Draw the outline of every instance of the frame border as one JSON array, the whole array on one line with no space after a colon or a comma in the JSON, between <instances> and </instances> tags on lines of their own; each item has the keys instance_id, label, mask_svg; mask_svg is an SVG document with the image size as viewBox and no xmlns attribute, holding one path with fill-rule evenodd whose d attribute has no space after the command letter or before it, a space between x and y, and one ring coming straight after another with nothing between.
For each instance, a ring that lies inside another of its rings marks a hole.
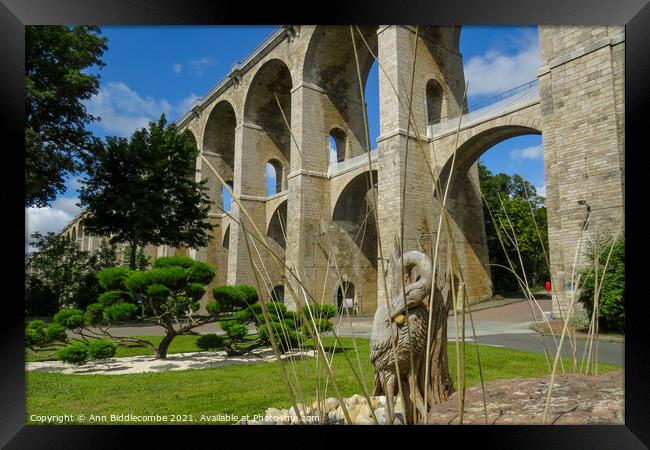
<instances>
[{"instance_id":1,"label":"frame border","mask_svg":"<svg viewBox=\"0 0 650 450\"><path fill-rule=\"evenodd\" d=\"M625 91L627 179L625 189L629 201L642 201L641 151L647 147L645 110L650 103L650 0L628 0L616 3L599 0L529 0L525 1L495 0L488 2L477 0L416 0L406 4L399 0L387 0L380 6L370 0L343 1L331 0L316 14L306 15L304 5L283 8L274 2L258 4L253 8L243 2L199 0L180 2L169 0L116 0L112 2L101 0L0 0L0 119L10 141L4 145L10 166L5 169L12 191L24 192L24 158L18 150L24 147L24 25L88 23L104 25L209 24L328 23L333 24L398 23L510 25L517 24L626 25ZM625 425L542 426L436 427L318 427L327 436L322 443L345 442L350 433L365 431L386 442L392 438L403 445L405 440L428 439L439 442L441 433L459 443L475 442L484 448L647 448L650 444L650 406L648 339L643 321L648 315L648 302L644 300L639 280L643 278L640 245L630 246L629 242L641 243L642 209L632 202L635 207L625 216L626 250L633 263L626 266L627 299L625 361ZM187 431L192 430L191 439L215 439L214 427L199 426L188 429L182 426L119 425L87 426L25 425L24 312L21 297L25 286L18 286L18 280L24 280L24 271L17 263L24 255L24 244L21 240L6 239L4 248L11 251L9 280L15 280L15 295L6 295L3 311L4 326L0 328L0 349L5 364L0 373L0 446L7 448L94 448L132 447L142 437L150 445L170 443L184 434L187 446ZM256 426L253 430L246 427L220 427L218 436L249 438L255 434L268 442L283 433L310 432L310 428ZM15 227L16 237L24 232L24 202L20 194L5 195L5 206L9 205L10 231Z\"/></svg>"}]
</instances>

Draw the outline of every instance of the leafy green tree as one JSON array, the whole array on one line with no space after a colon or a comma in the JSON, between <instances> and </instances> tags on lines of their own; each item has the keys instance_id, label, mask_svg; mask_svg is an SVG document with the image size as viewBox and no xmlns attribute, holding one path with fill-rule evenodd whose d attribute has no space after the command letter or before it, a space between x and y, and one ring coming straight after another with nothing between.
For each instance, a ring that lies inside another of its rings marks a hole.
<instances>
[{"instance_id":1,"label":"leafy green tree","mask_svg":"<svg viewBox=\"0 0 650 450\"><path fill-rule=\"evenodd\" d=\"M211 226L207 220L210 203L206 193L205 181L195 182L195 160L199 153L195 143L188 132L179 133L173 123L168 126L164 114L158 122L150 122L149 128L134 132L130 139L110 137L103 141L96 139L91 148L92 159L87 163L87 176L80 191L80 204L88 209L84 224L89 233L104 236L111 236L111 243L125 243L130 247L129 266L136 269L138 249L148 245L165 245L195 248L207 245Z\"/></svg>"},{"instance_id":2,"label":"leafy green tree","mask_svg":"<svg viewBox=\"0 0 650 450\"><path fill-rule=\"evenodd\" d=\"M87 113L82 101L98 93L99 75L89 74L88 69L105 65L100 59L107 47L107 38L101 36L99 28L91 26L26 26L25 31L25 178L26 187L25 207L45 207L60 193L65 192L64 177L67 173L78 173L92 134L86 130L86 125L97 118Z\"/></svg>"},{"instance_id":3,"label":"leafy green tree","mask_svg":"<svg viewBox=\"0 0 650 450\"><path fill-rule=\"evenodd\" d=\"M84 308L96 298L99 293L99 285L95 274L103 268L115 265L115 248L102 242L97 252L92 253L81 251L76 243L64 237L53 233L43 234L38 232L31 235L30 245L35 248L35 252L27 253L25 261L25 306L27 315L49 315L65 307L73 307Z\"/></svg>"},{"instance_id":4,"label":"leafy green tree","mask_svg":"<svg viewBox=\"0 0 650 450\"><path fill-rule=\"evenodd\" d=\"M545 252L548 248L547 217L544 197L538 195L534 186L519 175L512 176L502 173L494 175L479 161L478 167L481 191L484 198L483 204L487 243L490 260L494 292L511 292L519 289L519 285L515 276L508 270L494 265L510 267L507 256L509 256L516 272L523 279L522 269L517 252L517 247L521 255L527 280L530 287L543 283L549 276ZM503 246L500 241L498 233L500 233Z\"/></svg>"},{"instance_id":5,"label":"leafy green tree","mask_svg":"<svg viewBox=\"0 0 650 450\"><path fill-rule=\"evenodd\" d=\"M590 317L592 316L596 291L596 280L600 287L598 315L599 325L606 330L624 334L625 316L625 243L624 235L612 243L611 236L588 242L586 255L590 265L582 271L580 292L578 300L586 309ZM611 248L611 253L607 267L607 271L603 272ZM598 273L596 278L596 259L598 259Z\"/></svg>"},{"instance_id":6,"label":"leafy green tree","mask_svg":"<svg viewBox=\"0 0 650 450\"><path fill-rule=\"evenodd\" d=\"M128 320L134 318L142 309L135 303L139 300L146 308L148 315L140 318L145 322L164 327L165 335L157 347L151 343L140 340L134 340L155 350L157 358L165 359L169 346L175 337L204 324L216 321L216 316L198 316L199 303L206 291L205 287L214 278L214 270L207 264L182 256L171 256L156 259L151 270L140 271L121 267L106 268L97 275L105 291L98 298L96 303L89 305L86 311L86 319L89 325L96 326L101 325L105 331L115 320Z\"/></svg>"}]
</instances>

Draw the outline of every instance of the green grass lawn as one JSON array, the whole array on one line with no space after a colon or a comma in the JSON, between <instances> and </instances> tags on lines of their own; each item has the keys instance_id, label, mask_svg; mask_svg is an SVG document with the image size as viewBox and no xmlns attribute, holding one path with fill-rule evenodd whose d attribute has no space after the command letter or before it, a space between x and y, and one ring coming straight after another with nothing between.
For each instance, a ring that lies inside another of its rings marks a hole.
<instances>
[{"instance_id":1,"label":"green grass lawn","mask_svg":"<svg viewBox=\"0 0 650 450\"><path fill-rule=\"evenodd\" d=\"M110 420L110 414L163 415L186 415L185 420L191 415L193 423L212 423L201 419L201 415L212 416L228 414L237 416L263 414L267 407L290 407L290 402L276 362L226 366L218 368L121 375L68 375L56 373L26 372L26 423L37 423L30 415L85 415L84 424L103 423L128 423ZM480 345L481 360L486 380L545 376L549 373L544 356L540 354ZM303 394L309 404L315 398L314 359L285 365L295 387L299 379L298 401L303 402ZM334 355L333 370L343 395L348 396L363 392L345 358L344 353L339 351ZM474 345L466 345L466 378L468 387L480 383ZM369 361L369 339L357 339L360 360L368 387L372 385L373 369ZM182 336L172 343L172 351L179 352L190 351L197 336ZM351 338L341 338L346 352L358 369ZM449 343L449 365L455 380L456 358L455 343ZM622 368L614 365L600 364L599 371L603 372ZM96 422L90 420L91 415L108 417ZM335 396L330 381L327 396ZM325 338L328 346L333 342L332 338ZM168 419L168 423L183 423L183 420L173 421ZM213 423L225 424L233 422L225 420ZM161 423L152 421L139 423ZM75 420L67 423L80 423Z\"/></svg>"}]
</instances>

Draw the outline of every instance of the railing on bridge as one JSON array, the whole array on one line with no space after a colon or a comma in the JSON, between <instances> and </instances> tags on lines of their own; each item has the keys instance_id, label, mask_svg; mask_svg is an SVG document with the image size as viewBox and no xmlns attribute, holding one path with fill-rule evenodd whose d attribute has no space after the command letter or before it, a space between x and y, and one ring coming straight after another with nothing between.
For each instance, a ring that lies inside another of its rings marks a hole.
<instances>
[{"instance_id":1,"label":"railing on bridge","mask_svg":"<svg viewBox=\"0 0 650 450\"><path fill-rule=\"evenodd\" d=\"M470 105L463 110L463 115L460 121L462 128L474 122L486 120L535 103L539 100L539 91L538 80L536 79L527 83ZM438 123L430 123L427 128L428 137L430 138L436 135L455 130L458 126L459 120L457 116Z\"/></svg>"},{"instance_id":2,"label":"railing on bridge","mask_svg":"<svg viewBox=\"0 0 650 450\"><path fill-rule=\"evenodd\" d=\"M333 162L329 164L327 175L331 177L347 171L352 170L364 165L368 165L368 156L367 152L357 156L340 162ZM377 149L370 150L370 158L373 163L377 161L377 155L378 157Z\"/></svg>"}]
</instances>

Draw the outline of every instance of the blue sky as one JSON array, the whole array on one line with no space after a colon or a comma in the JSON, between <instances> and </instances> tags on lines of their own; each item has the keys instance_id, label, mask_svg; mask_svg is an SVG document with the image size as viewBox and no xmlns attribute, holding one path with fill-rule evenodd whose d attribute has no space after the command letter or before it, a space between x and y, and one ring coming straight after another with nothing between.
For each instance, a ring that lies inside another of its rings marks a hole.
<instances>
[{"instance_id":1,"label":"blue sky","mask_svg":"<svg viewBox=\"0 0 650 450\"><path fill-rule=\"evenodd\" d=\"M114 26L101 28L108 39L108 48L102 59L107 65L97 72L101 77L100 92L87 103L88 111L103 118L101 122L88 126L99 137L110 135L128 136L135 129L145 126L149 120L155 120L164 111L171 120L178 120L194 101L206 93L228 73L235 62L243 59L277 27L273 26ZM537 27L467 26L461 31L461 52L464 58L465 74L470 84L468 102L472 104L535 79L539 63ZM490 149L481 158L492 172L519 173L543 191L544 182L542 152L542 140L540 136L524 136L508 140ZM79 211L77 205L77 176L67 181L68 190L48 208L30 208L26 210L27 225L26 237L34 231L60 231ZM376 63L369 76L366 93L371 139L374 143L378 133L378 71Z\"/></svg>"}]
</instances>

